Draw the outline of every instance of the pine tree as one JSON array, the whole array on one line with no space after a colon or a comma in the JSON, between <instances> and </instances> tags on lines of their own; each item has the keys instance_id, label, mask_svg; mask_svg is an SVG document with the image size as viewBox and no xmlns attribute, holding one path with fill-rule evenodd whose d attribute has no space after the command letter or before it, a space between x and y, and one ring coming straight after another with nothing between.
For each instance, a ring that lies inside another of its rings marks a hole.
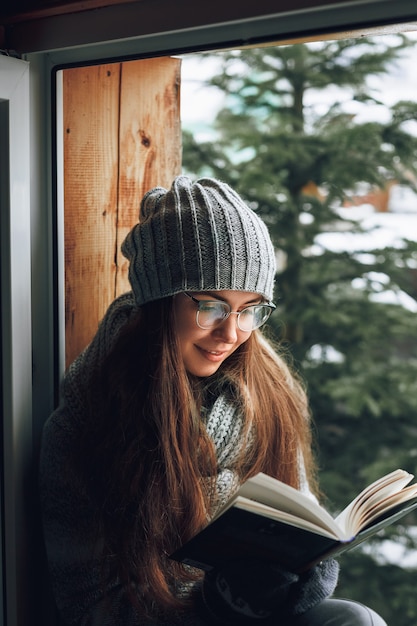
<instances>
[{"instance_id":1,"label":"pine tree","mask_svg":"<svg viewBox=\"0 0 417 626\"><path fill-rule=\"evenodd\" d=\"M324 232L360 232L360 225L340 210L361 189L383 189L393 181L416 188L417 138L408 131L407 123L417 120L417 103L400 101L388 111L388 121L357 122L357 111L368 104L381 104L369 86L370 78L394 72L403 52L413 43L399 35L389 38L365 38L358 40L340 40L232 51L222 54L222 71L209 82L226 94L226 104L215 120L212 142L197 142L189 132L184 132L183 166L192 175L212 175L230 183L265 220L273 238L279 261L276 298L279 306L270 323L307 382L318 437L321 487L328 498L327 505L336 511L346 504L359 488L397 466L417 474L417 329L415 313L401 306L384 302L380 294L402 289L417 301L415 282L417 244L404 239L403 246L369 250L333 250L321 243ZM410 624L396 616L396 626ZM406 533L405 525L391 532Z\"/></svg>"}]
</instances>

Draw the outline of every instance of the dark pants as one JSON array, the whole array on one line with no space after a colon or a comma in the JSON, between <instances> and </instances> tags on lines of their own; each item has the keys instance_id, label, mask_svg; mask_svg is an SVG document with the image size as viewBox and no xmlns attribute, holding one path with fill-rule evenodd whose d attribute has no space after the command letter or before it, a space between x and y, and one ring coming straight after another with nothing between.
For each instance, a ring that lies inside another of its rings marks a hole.
<instances>
[{"instance_id":1,"label":"dark pants","mask_svg":"<svg viewBox=\"0 0 417 626\"><path fill-rule=\"evenodd\" d=\"M276 626L387 626L386 622L372 610L362 604L347 600L329 599L322 602L314 608L299 617L292 617L291 620L285 622L281 619L277 618ZM209 621L203 620L192 613L187 612L178 614L167 620L140 619L132 615L131 611L123 612L120 605L113 611L109 611L108 605L104 607L97 607L91 615L87 616L81 621L80 626L211 626ZM236 618L235 625L240 626L241 622ZM268 620L268 624L273 623Z\"/></svg>"},{"instance_id":2,"label":"dark pants","mask_svg":"<svg viewBox=\"0 0 417 626\"><path fill-rule=\"evenodd\" d=\"M359 603L348 600L330 599L324 601L306 613L297 618L292 618L288 626L387 626L385 621L379 615L369 608Z\"/></svg>"}]
</instances>

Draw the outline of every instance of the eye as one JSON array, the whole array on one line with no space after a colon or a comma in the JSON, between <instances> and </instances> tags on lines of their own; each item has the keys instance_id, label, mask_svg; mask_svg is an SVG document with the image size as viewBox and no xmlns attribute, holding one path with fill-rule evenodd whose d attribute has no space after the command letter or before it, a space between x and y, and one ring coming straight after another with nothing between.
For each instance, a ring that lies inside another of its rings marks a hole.
<instances>
[{"instance_id":1,"label":"eye","mask_svg":"<svg viewBox=\"0 0 417 626\"><path fill-rule=\"evenodd\" d=\"M225 306L221 303L213 301L200 301L199 304L199 309L201 312L210 313L218 313L222 314L225 310Z\"/></svg>"},{"instance_id":2,"label":"eye","mask_svg":"<svg viewBox=\"0 0 417 626\"><path fill-rule=\"evenodd\" d=\"M250 306L245 308L240 311L240 315L247 318L249 317L253 317L255 313L255 306Z\"/></svg>"}]
</instances>

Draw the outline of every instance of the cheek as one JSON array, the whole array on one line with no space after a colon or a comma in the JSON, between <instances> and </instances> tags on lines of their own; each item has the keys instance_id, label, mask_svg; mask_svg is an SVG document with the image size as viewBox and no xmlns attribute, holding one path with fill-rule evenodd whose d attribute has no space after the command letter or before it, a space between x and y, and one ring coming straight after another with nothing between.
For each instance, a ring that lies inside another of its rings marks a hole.
<instances>
[{"instance_id":1,"label":"cheek","mask_svg":"<svg viewBox=\"0 0 417 626\"><path fill-rule=\"evenodd\" d=\"M248 341L251 336L253 331L249 332L246 332L240 331L239 341L238 346L242 345Z\"/></svg>"},{"instance_id":2,"label":"cheek","mask_svg":"<svg viewBox=\"0 0 417 626\"><path fill-rule=\"evenodd\" d=\"M200 330L196 324L194 316L185 316L176 321L175 327L178 339L179 339L180 343L191 341L197 337Z\"/></svg>"},{"instance_id":3,"label":"cheek","mask_svg":"<svg viewBox=\"0 0 417 626\"><path fill-rule=\"evenodd\" d=\"M242 333L242 336L239 336L230 353L229 356L239 349L242 345L246 343L250 337L251 333Z\"/></svg>"},{"instance_id":4,"label":"cheek","mask_svg":"<svg viewBox=\"0 0 417 626\"><path fill-rule=\"evenodd\" d=\"M207 331L200 329L195 322L195 314L181 316L181 318L176 320L175 326L178 342L183 355L191 350L194 345L200 341Z\"/></svg>"},{"instance_id":5,"label":"cheek","mask_svg":"<svg viewBox=\"0 0 417 626\"><path fill-rule=\"evenodd\" d=\"M174 307L174 327L176 332L178 336L181 336L191 332L196 325L195 322L195 312L189 307L185 307L183 302L180 300L176 300Z\"/></svg>"}]
</instances>

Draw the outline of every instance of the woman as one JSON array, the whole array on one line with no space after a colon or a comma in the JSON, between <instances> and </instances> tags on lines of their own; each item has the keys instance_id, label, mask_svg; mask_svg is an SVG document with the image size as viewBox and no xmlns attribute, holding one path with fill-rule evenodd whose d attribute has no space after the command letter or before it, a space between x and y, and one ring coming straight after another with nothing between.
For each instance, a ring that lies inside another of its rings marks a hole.
<instances>
[{"instance_id":1,"label":"woman","mask_svg":"<svg viewBox=\"0 0 417 626\"><path fill-rule=\"evenodd\" d=\"M60 405L45 425L41 459L41 490L46 544L57 604L64 623L87 626L199 626L203 624L383 625L381 617L357 603L327 599L336 587L338 566L331 558L299 576L268 563L237 561L208 574L172 561L168 555L201 529L244 480L262 470L303 491L315 490L308 407L303 386L258 330L271 314L275 268L274 250L265 225L229 186L209 178L193 183L184 175L175 179L170 190L156 188L147 193L141 202L140 221L123 241L122 252L130 260L129 275L132 291L116 299L108 309L92 342L66 371Z\"/></svg>"}]
</instances>

